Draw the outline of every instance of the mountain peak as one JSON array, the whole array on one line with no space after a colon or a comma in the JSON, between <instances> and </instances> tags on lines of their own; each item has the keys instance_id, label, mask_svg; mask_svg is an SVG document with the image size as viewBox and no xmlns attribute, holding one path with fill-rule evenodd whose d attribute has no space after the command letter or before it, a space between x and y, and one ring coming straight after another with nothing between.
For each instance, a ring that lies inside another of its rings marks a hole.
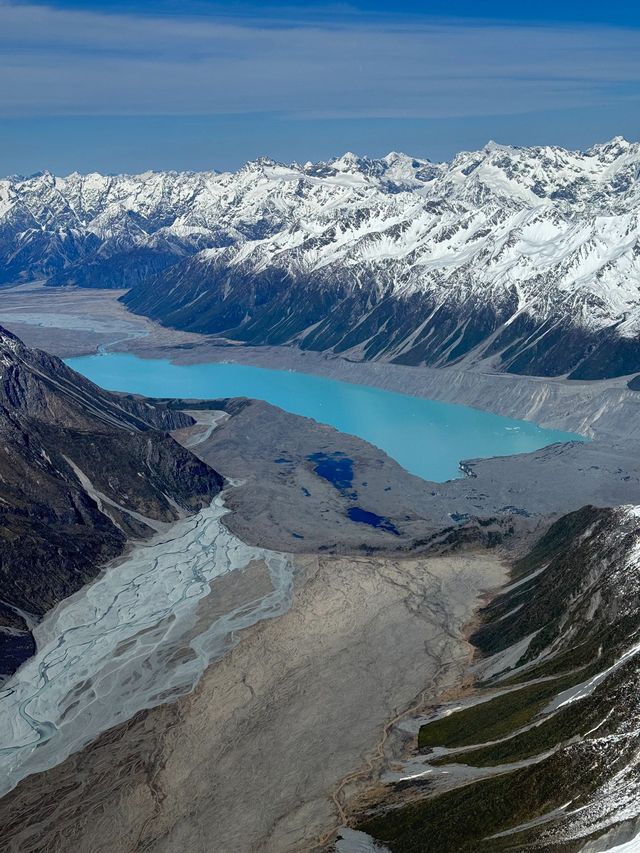
<instances>
[{"instance_id":1,"label":"mountain peak","mask_svg":"<svg viewBox=\"0 0 640 853\"><path fill-rule=\"evenodd\" d=\"M269 156L264 155L246 163L244 168L251 170L257 169L270 168L284 165Z\"/></svg>"},{"instance_id":2,"label":"mountain peak","mask_svg":"<svg viewBox=\"0 0 640 853\"><path fill-rule=\"evenodd\" d=\"M417 158L403 152L391 151L383 157L382 161L388 165L403 164L407 164L417 168L428 165L434 165L430 160L423 158Z\"/></svg>"},{"instance_id":3,"label":"mountain peak","mask_svg":"<svg viewBox=\"0 0 640 853\"><path fill-rule=\"evenodd\" d=\"M588 149L586 153L591 156L595 156L610 162L627 153L634 147L634 143L629 142L622 134L614 137L608 142L597 144Z\"/></svg>"},{"instance_id":4,"label":"mountain peak","mask_svg":"<svg viewBox=\"0 0 640 853\"><path fill-rule=\"evenodd\" d=\"M507 152L511 153L515 152L519 150L516 146L512 146L508 144L499 143L494 140L489 140L485 145L482 150L487 153L502 152Z\"/></svg>"},{"instance_id":5,"label":"mountain peak","mask_svg":"<svg viewBox=\"0 0 640 853\"><path fill-rule=\"evenodd\" d=\"M339 171L351 171L356 170L360 167L362 163L367 162L367 158L361 157L350 151L348 151L341 156L330 161L332 166Z\"/></svg>"}]
</instances>

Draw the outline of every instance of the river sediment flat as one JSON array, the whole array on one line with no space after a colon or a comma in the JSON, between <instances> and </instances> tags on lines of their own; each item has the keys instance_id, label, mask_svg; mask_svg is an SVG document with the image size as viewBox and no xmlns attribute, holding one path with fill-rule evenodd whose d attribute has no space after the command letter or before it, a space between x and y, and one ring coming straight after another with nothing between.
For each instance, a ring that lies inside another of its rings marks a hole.
<instances>
[{"instance_id":1,"label":"river sediment flat","mask_svg":"<svg viewBox=\"0 0 640 853\"><path fill-rule=\"evenodd\" d=\"M0 802L0 822L6 851L104 851L140 849L165 853L187 849L192 853L210 853L212 837L218 853L257 850L279 853L312 849L322 836L329 838L343 821L349 797L384 771L384 751L380 748L387 722L410 709L427 703L458 682L469 660L469 649L461 634L484 592L503 583L507 570L496 554L478 553L431 559L297 557L294 596L288 613L243 631L239 644L207 670L193 694L142 713L102 735L97 741L46 772L29 777Z\"/></svg>"},{"instance_id":2,"label":"river sediment flat","mask_svg":"<svg viewBox=\"0 0 640 853\"><path fill-rule=\"evenodd\" d=\"M29 774L53 767L112 727L131 718L140 710L153 707L192 690L210 663L229 649L237 632L257 621L282 614L290 605L293 569L288 555L249 546L230 533L221 521L226 511L221 496L210 507L169 527L148 542L135 546L127 557L106 568L98 579L55 607L34 630L37 651L0 690L0 797ZM248 569L250 578L228 577Z\"/></svg>"}]
</instances>

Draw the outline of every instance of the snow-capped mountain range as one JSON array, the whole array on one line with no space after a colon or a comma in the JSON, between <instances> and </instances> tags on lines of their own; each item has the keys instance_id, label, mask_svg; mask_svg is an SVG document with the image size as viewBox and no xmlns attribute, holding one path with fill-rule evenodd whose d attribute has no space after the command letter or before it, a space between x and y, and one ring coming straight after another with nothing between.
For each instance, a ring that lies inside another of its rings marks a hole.
<instances>
[{"instance_id":1,"label":"snow-capped mountain range","mask_svg":"<svg viewBox=\"0 0 640 853\"><path fill-rule=\"evenodd\" d=\"M263 157L232 173L152 172L134 176L72 175L60 179L47 173L0 180L0 281L7 283L45 278L49 284L131 288L124 299L129 308L176 327L254 343L295 343L303 347L347 353L350 357L436 365L487 359L492 367L513 372L591 378L640 372L640 145L619 137L581 153L554 147L519 148L489 143L481 151L460 153L449 163L437 164L395 153L378 160L348 154L329 162L283 165Z\"/></svg>"}]
</instances>

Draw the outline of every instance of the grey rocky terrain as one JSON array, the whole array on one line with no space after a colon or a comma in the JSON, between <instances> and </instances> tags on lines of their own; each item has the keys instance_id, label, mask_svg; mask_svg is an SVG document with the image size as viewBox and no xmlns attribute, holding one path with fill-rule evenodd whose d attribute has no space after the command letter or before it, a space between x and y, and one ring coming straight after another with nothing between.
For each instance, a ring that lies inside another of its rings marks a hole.
<instances>
[{"instance_id":1,"label":"grey rocky terrain","mask_svg":"<svg viewBox=\"0 0 640 853\"><path fill-rule=\"evenodd\" d=\"M551 446L529 454L464 462L465 476L443 483L431 483L410 474L383 452L357 437L342 434L330 427L293 415L261 401L217 401L229 414L195 450L205 461L218 466L223 474L241 480L227 500L233 512L228 524L242 539L271 548L283 547L292 552L359 553L413 553L417 550L440 552L455 549L468 542L521 549L532 536L539 535L554 518L587 504L609 506L636 501L640 495L640 462L629 452L632 442L611 445L604 440ZM351 521L347 513L357 506L390 522L395 531ZM195 403L183 402L194 419L207 418L207 410L190 409ZM344 472L338 484L326 477L337 464Z\"/></svg>"}]
</instances>

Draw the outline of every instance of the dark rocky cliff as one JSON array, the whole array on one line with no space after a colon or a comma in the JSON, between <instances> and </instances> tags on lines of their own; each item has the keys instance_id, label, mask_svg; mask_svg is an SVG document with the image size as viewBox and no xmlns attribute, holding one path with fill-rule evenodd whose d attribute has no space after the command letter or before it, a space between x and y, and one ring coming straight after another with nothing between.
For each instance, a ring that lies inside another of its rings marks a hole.
<instances>
[{"instance_id":1,"label":"dark rocky cliff","mask_svg":"<svg viewBox=\"0 0 640 853\"><path fill-rule=\"evenodd\" d=\"M208 503L222 487L222 477L167 435L167 430L190 424L190 417L146 400L105 392L45 353L28 349L13 335L0 328L0 675L9 673L32 652L33 641L28 630L29 614L37 619L58 602L95 577L103 563L123 552L129 539L153 535L153 521L169 522Z\"/></svg>"}]
</instances>

